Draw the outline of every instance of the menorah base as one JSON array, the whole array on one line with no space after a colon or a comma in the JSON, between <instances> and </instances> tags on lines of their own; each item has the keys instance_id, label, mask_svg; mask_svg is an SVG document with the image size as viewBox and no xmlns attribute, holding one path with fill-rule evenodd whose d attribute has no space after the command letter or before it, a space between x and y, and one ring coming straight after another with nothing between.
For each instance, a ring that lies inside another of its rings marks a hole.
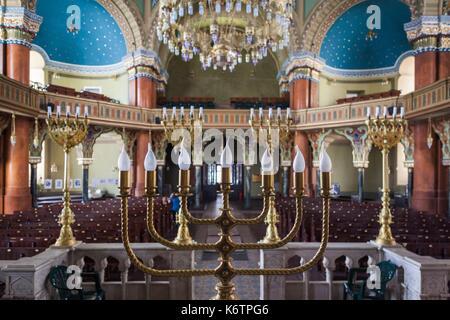
<instances>
[{"instance_id":1,"label":"menorah base","mask_svg":"<svg viewBox=\"0 0 450 320\"><path fill-rule=\"evenodd\" d=\"M235 286L234 284L224 285L219 283L216 286L217 295L212 298L211 300L239 300L239 299L235 292L236 291Z\"/></svg>"},{"instance_id":2,"label":"menorah base","mask_svg":"<svg viewBox=\"0 0 450 320\"><path fill-rule=\"evenodd\" d=\"M377 244L383 246L396 246L397 244L395 240L396 239L390 238L385 238L378 236L375 242Z\"/></svg>"}]
</instances>

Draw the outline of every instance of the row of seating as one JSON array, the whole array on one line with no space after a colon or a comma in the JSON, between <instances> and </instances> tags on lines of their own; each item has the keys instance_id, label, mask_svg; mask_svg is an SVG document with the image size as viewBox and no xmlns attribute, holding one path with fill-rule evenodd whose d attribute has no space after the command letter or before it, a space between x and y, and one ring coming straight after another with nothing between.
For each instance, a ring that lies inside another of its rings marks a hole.
<instances>
[{"instance_id":1,"label":"row of seating","mask_svg":"<svg viewBox=\"0 0 450 320\"><path fill-rule=\"evenodd\" d=\"M359 97L345 98L339 99L337 100L337 104L345 104L363 101L367 101L371 100L387 98L392 97L399 97L401 93L401 91L397 90L390 90L390 91L371 94L358 96Z\"/></svg>"},{"instance_id":2,"label":"row of seating","mask_svg":"<svg viewBox=\"0 0 450 320\"><path fill-rule=\"evenodd\" d=\"M59 235L60 226L57 224L62 207L61 203L54 205L49 205L30 211L17 213L11 216L0 217L0 260L13 260L27 256L32 256L43 251L55 242ZM79 240L89 243L118 243L122 242L120 223L120 199L105 199L91 202L87 204L73 204L71 208L74 212L76 221L72 226L75 237ZM129 225L130 239L134 242L151 242L146 225L146 198L131 198L129 202ZM175 218L169 211L169 205L158 197L155 201L155 209L154 224L159 233L169 239L174 237L176 230L174 222Z\"/></svg>"},{"instance_id":3,"label":"row of seating","mask_svg":"<svg viewBox=\"0 0 450 320\"><path fill-rule=\"evenodd\" d=\"M438 258L450 258L450 221L443 217L436 215L431 215L410 209L400 208L391 208L395 222L391 227L396 240L410 250L421 255L428 255ZM379 231L378 217L381 207L380 203L354 203L338 201L332 201L330 211L330 242L367 242L376 238ZM304 218L301 232L296 236L295 241L311 242L320 240L322 229L322 203L320 199L304 199ZM279 230L281 234L286 235L294 224L296 209L295 199L278 197L276 203L277 209L280 216Z\"/></svg>"}]
</instances>

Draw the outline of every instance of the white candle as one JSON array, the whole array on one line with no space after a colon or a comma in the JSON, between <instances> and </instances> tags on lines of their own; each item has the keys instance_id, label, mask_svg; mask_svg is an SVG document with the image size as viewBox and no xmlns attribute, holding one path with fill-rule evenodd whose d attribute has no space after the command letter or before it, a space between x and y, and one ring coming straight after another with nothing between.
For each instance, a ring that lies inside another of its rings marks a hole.
<instances>
[{"instance_id":1,"label":"white candle","mask_svg":"<svg viewBox=\"0 0 450 320\"><path fill-rule=\"evenodd\" d=\"M387 109L387 107L384 107L383 110L383 116L386 118L388 114Z\"/></svg>"},{"instance_id":2,"label":"white candle","mask_svg":"<svg viewBox=\"0 0 450 320\"><path fill-rule=\"evenodd\" d=\"M61 114L61 107L59 104L57 107L57 116L60 116Z\"/></svg>"},{"instance_id":3,"label":"white candle","mask_svg":"<svg viewBox=\"0 0 450 320\"><path fill-rule=\"evenodd\" d=\"M202 118L203 118L204 110L204 108L202 107L200 107L199 112L199 117Z\"/></svg>"},{"instance_id":4,"label":"white candle","mask_svg":"<svg viewBox=\"0 0 450 320\"><path fill-rule=\"evenodd\" d=\"M269 119L272 119L273 115L273 109L271 108L269 108L269 114L268 112Z\"/></svg>"},{"instance_id":5,"label":"white candle","mask_svg":"<svg viewBox=\"0 0 450 320\"><path fill-rule=\"evenodd\" d=\"M66 115L69 116L70 116L71 112L71 107L69 106L67 106L66 111Z\"/></svg>"},{"instance_id":6,"label":"white candle","mask_svg":"<svg viewBox=\"0 0 450 320\"><path fill-rule=\"evenodd\" d=\"M291 108L287 108L287 118L290 119L291 119Z\"/></svg>"},{"instance_id":7,"label":"white candle","mask_svg":"<svg viewBox=\"0 0 450 320\"><path fill-rule=\"evenodd\" d=\"M263 119L264 114L263 109L264 108L259 108L259 115L260 119Z\"/></svg>"},{"instance_id":8,"label":"white candle","mask_svg":"<svg viewBox=\"0 0 450 320\"><path fill-rule=\"evenodd\" d=\"M404 107L401 107L401 118L404 118L405 114L405 111Z\"/></svg>"},{"instance_id":9,"label":"white candle","mask_svg":"<svg viewBox=\"0 0 450 320\"><path fill-rule=\"evenodd\" d=\"M376 111L375 114L377 118L380 116L380 107L376 107Z\"/></svg>"},{"instance_id":10,"label":"white candle","mask_svg":"<svg viewBox=\"0 0 450 320\"><path fill-rule=\"evenodd\" d=\"M278 107L277 110L277 118L280 119L281 119L282 115L282 112L280 107Z\"/></svg>"},{"instance_id":11,"label":"white candle","mask_svg":"<svg viewBox=\"0 0 450 320\"><path fill-rule=\"evenodd\" d=\"M163 119L166 119L167 117L167 108L165 107L163 107Z\"/></svg>"},{"instance_id":12,"label":"white candle","mask_svg":"<svg viewBox=\"0 0 450 320\"><path fill-rule=\"evenodd\" d=\"M393 112L393 117L396 118L397 114L398 110L397 112L397 107L394 107Z\"/></svg>"},{"instance_id":13,"label":"white candle","mask_svg":"<svg viewBox=\"0 0 450 320\"><path fill-rule=\"evenodd\" d=\"M87 117L89 116L89 108L86 106L85 105L84 112L84 116Z\"/></svg>"},{"instance_id":14,"label":"white candle","mask_svg":"<svg viewBox=\"0 0 450 320\"><path fill-rule=\"evenodd\" d=\"M79 117L80 115L80 107L78 106L76 106L76 117Z\"/></svg>"},{"instance_id":15,"label":"white candle","mask_svg":"<svg viewBox=\"0 0 450 320\"><path fill-rule=\"evenodd\" d=\"M180 115L182 119L184 116L184 107L181 107L180 110Z\"/></svg>"},{"instance_id":16,"label":"white candle","mask_svg":"<svg viewBox=\"0 0 450 320\"><path fill-rule=\"evenodd\" d=\"M175 119L176 117L176 107L173 107L172 112L172 119Z\"/></svg>"},{"instance_id":17,"label":"white candle","mask_svg":"<svg viewBox=\"0 0 450 320\"><path fill-rule=\"evenodd\" d=\"M370 120L371 114L371 108L369 107L367 107L367 118L369 118Z\"/></svg>"},{"instance_id":18,"label":"white candle","mask_svg":"<svg viewBox=\"0 0 450 320\"><path fill-rule=\"evenodd\" d=\"M52 107L50 106L48 106L48 117L50 118L52 114Z\"/></svg>"},{"instance_id":19,"label":"white candle","mask_svg":"<svg viewBox=\"0 0 450 320\"><path fill-rule=\"evenodd\" d=\"M253 120L254 118L255 110L256 109L252 108L250 110L250 119Z\"/></svg>"},{"instance_id":20,"label":"white candle","mask_svg":"<svg viewBox=\"0 0 450 320\"><path fill-rule=\"evenodd\" d=\"M194 118L195 109L194 106L191 106L190 109L190 117L193 118Z\"/></svg>"}]
</instances>

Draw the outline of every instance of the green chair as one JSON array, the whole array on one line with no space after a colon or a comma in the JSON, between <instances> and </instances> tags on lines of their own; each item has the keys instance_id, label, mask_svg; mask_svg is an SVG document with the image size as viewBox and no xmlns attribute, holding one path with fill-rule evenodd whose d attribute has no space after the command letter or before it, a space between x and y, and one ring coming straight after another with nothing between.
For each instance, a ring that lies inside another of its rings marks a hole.
<instances>
[{"instance_id":1,"label":"green chair","mask_svg":"<svg viewBox=\"0 0 450 320\"><path fill-rule=\"evenodd\" d=\"M394 277L398 267L390 261L384 261L377 264L380 269L381 273L381 278L380 280L381 284L380 289L373 289L371 290L367 288L366 284L367 278L368 280L367 268L351 268L349 271L348 279L346 283L344 283L344 300L346 300L348 296L351 296L353 300L384 300L385 298L386 290L388 282L392 280ZM364 274L359 280L357 275Z\"/></svg>"},{"instance_id":2,"label":"green chair","mask_svg":"<svg viewBox=\"0 0 450 320\"><path fill-rule=\"evenodd\" d=\"M99 275L95 272L91 273L81 273L82 278L87 278L85 277L93 278L95 285L95 291L87 291L83 289L69 289L67 286L67 280L71 274L67 274L67 266L57 266L52 268L48 276L48 279L52 286L57 292L60 300L105 300L105 293L101 287Z\"/></svg>"}]
</instances>

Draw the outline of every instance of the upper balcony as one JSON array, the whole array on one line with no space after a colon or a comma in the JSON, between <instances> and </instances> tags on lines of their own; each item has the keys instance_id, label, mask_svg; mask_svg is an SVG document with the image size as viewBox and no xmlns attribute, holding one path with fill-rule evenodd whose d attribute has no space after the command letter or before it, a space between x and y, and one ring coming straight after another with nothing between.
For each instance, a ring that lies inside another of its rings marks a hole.
<instances>
[{"instance_id":1,"label":"upper balcony","mask_svg":"<svg viewBox=\"0 0 450 320\"><path fill-rule=\"evenodd\" d=\"M75 106L80 106L82 113L86 108L89 112L90 118L92 124L124 128L162 130L161 120L162 116L162 109L146 109L104 101L64 95L34 90L4 76L0 76L0 112L13 113L25 116L46 118L48 104L61 105L63 114L66 106L71 106L74 111ZM408 120L424 117L431 114L435 117L449 113L450 97L450 78L435 83L418 91L399 97L387 97L364 101L357 101L324 107L293 111L294 123L293 130L308 130L320 128L332 128L362 125L366 119L366 113L367 107L385 106L400 105L404 106ZM249 110L223 109L206 109L204 119L204 128L217 128L221 129L234 128L248 128Z\"/></svg>"}]
</instances>

